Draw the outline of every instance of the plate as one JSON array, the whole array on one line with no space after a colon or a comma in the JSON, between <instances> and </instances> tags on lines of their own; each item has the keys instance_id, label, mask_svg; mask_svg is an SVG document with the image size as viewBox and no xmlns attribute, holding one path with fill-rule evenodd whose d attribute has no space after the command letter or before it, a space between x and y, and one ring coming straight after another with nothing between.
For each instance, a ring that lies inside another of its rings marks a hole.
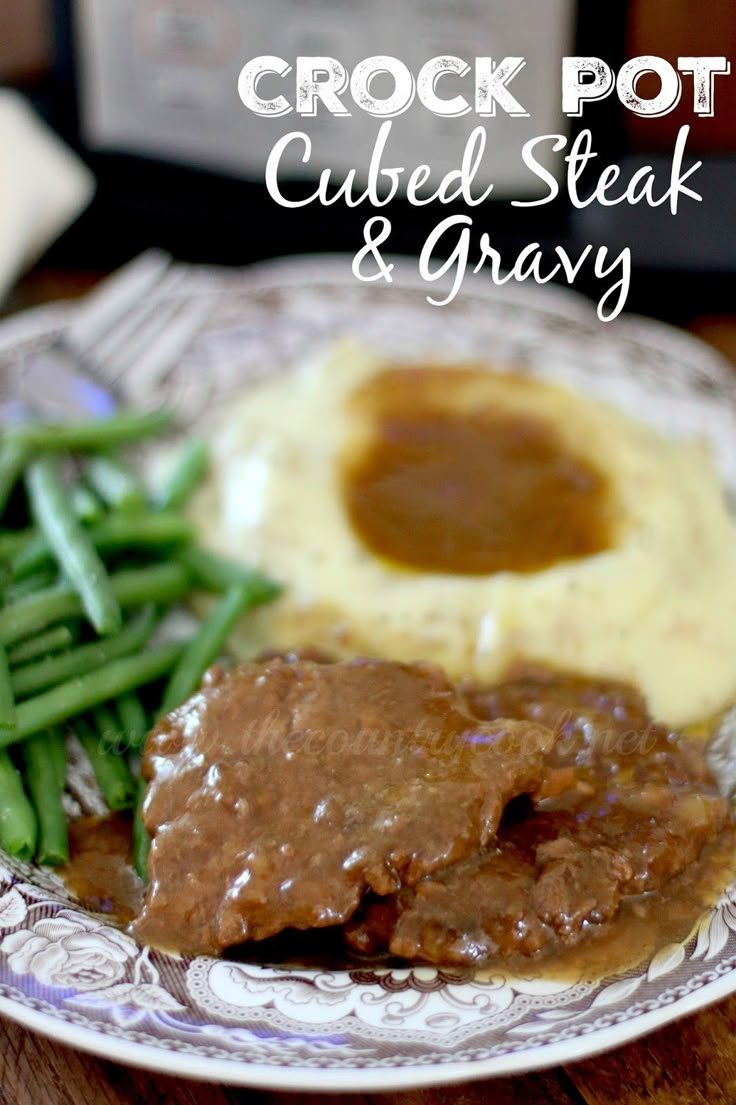
<instances>
[{"instance_id":1,"label":"plate","mask_svg":"<svg viewBox=\"0 0 736 1105\"><path fill-rule=\"evenodd\" d=\"M575 1060L611 1048L736 991L736 884L696 922L688 940L661 948L647 963L597 982L538 980L497 972L477 979L471 971L431 969L280 970L204 957L182 959L139 946L104 917L80 911L53 873L0 856L0 1013L59 1040L122 1062L211 1081L283 1089L377 1090L419 1086L526 1071ZM693 338L653 321L630 317L601 325L589 303L571 292L520 286L498 288L476 279L448 308L433 307L410 262L396 259L392 285L359 284L352 276L348 257L280 261L237 272L189 269L181 294L192 297L216 291L216 304L203 331L175 368L160 376L141 372L107 380L131 405L173 405L184 427L195 427L250 383L340 336L352 335L395 357L489 360L568 383L628 410L670 435L707 435L731 500L736 502L736 378L727 362ZM0 380L21 371L25 356L63 326L69 307L43 308L9 320L0 327ZM730 751L736 731L736 714L722 725L714 768L730 787Z\"/></svg>"}]
</instances>

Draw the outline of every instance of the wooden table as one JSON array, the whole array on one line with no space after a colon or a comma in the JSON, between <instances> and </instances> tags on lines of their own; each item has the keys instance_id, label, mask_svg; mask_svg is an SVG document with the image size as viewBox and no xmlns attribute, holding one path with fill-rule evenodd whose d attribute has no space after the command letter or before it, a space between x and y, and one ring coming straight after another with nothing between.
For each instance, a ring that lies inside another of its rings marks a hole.
<instances>
[{"instance_id":1,"label":"wooden table","mask_svg":"<svg viewBox=\"0 0 736 1105\"><path fill-rule=\"evenodd\" d=\"M488 1101L496 1105L714 1105L736 1104L736 995L628 1046L586 1061L525 1076L487 1080L434 1089L381 1094L335 1094L328 1099L338 1105L479 1105ZM309 1105L325 1099L323 1095L267 1092L218 1086L153 1074L98 1059L48 1041L9 1022L0 1019L0 1105L222 1105L249 1103L260 1105ZM14 309L85 291L95 280L90 274L36 272L20 284L9 305ZM736 360L736 318L698 319L690 327Z\"/></svg>"},{"instance_id":2,"label":"wooden table","mask_svg":"<svg viewBox=\"0 0 736 1105\"><path fill-rule=\"evenodd\" d=\"M495 1105L715 1105L732 1105L736 1100L736 996L663 1029L635 1043L587 1061L534 1074L414 1091L380 1094L335 1094L328 1098L337 1105L475 1105L491 1101ZM326 1095L265 1092L204 1084L144 1072L97 1059L48 1041L8 1022L0 1021L0 1105L193 1105L290 1105L308 1105L325 1100Z\"/></svg>"}]
</instances>

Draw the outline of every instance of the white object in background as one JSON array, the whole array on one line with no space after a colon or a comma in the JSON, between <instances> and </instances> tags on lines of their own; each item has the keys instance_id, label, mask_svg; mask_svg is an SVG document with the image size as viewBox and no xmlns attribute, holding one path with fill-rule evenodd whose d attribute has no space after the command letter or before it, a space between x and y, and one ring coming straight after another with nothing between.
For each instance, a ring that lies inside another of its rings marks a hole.
<instances>
[{"instance_id":1,"label":"white object in background","mask_svg":"<svg viewBox=\"0 0 736 1105\"><path fill-rule=\"evenodd\" d=\"M18 275L47 248L89 203L95 188L94 176L76 156L37 116L23 97L12 91L4 90L0 92L0 263L0 301L2 301Z\"/></svg>"}]
</instances>

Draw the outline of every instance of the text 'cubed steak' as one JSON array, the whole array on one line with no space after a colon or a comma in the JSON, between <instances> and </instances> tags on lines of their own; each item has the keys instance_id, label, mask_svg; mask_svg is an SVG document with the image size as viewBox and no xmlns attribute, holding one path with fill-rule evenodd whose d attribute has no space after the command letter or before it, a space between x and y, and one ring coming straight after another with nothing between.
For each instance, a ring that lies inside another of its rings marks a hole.
<instances>
[{"instance_id":1,"label":"text 'cubed steak'","mask_svg":"<svg viewBox=\"0 0 736 1105\"><path fill-rule=\"evenodd\" d=\"M262 939L287 928L310 928L342 923L354 913L366 889L385 896L470 856L492 839L509 798L534 791L542 779L544 753L551 748L552 732L532 722L479 721L439 668L368 659L324 664L270 660L211 675L197 695L167 717L148 738L142 771L149 782L143 815L152 839L147 898L134 930L145 942L186 952L216 953L248 939Z\"/></svg>"}]
</instances>

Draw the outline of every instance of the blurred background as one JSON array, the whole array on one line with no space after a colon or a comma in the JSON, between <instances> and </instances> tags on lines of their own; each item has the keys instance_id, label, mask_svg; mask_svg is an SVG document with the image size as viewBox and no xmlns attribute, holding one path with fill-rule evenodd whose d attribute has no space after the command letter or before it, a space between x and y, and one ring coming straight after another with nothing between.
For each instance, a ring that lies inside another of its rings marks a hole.
<instances>
[{"instance_id":1,"label":"blurred background","mask_svg":"<svg viewBox=\"0 0 736 1105\"><path fill-rule=\"evenodd\" d=\"M487 170L497 189L485 206L468 212L512 263L519 248L534 240L578 251L585 242L632 248L635 269L628 308L681 323L733 313L736 268L736 75L716 77L716 116L708 119L693 117L691 83L686 77L680 108L660 119L640 119L622 110L615 96L590 107L578 121L560 115L559 63L564 54L598 55L617 69L624 58L651 52L675 61L680 54L727 55L736 70L736 3L732 0L616 0L603 4L570 0L372 0L114 0L0 0L0 83L21 90L45 119L90 166L98 182L93 203L48 251L36 273L106 272L148 245L160 245L184 260L239 264L284 253L359 249L368 209L336 207L285 210L270 201L262 181L267 154L281 130L305 129L313 136L315 154L307 173L334 165L339 183L348 166L366 166L379 121L356 110L349 121L326 117L265 120L248 113L237 98L237 74L246 59L271 52L292 60L299 54L331 54L348 66L374 53L393 53L414 68L441 51L471 60L478 54L526 56L528 64L514 81L513 90L531 112L531 119L488 118ZM511 208L508 200L528 193L530 177L518 158L522 143L532 135L585 126L593 130L598 172L612 159L622 164L624 181L641 164L654 164L666 185L677 128L690 122L689 154L705 162L693 181L704 202L684 202L676 218L665 208L624 205L573 210L563 201L533 209ZM473 113L461 119L440 119L421 109L395 120L395 148L400 165L430 161L440 174L457 165L467 132L480 121ZM398 199L387 211L393 223L392 251L416 254L432 226L462 206L414 208Z\"/></svg>"}]
</instances>

